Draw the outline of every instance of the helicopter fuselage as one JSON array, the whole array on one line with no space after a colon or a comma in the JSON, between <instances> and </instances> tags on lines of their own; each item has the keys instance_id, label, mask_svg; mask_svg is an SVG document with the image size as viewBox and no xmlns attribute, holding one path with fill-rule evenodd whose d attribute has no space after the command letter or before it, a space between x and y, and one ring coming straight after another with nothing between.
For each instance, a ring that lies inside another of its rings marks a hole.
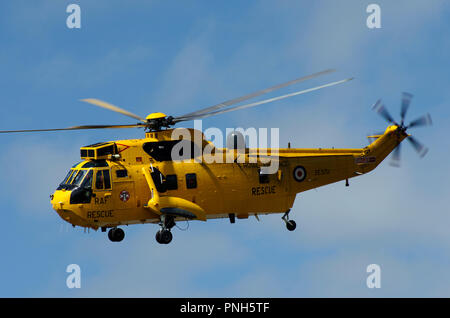
<instances>
[{"instance_id":1,"label":"helicopter fuselage","mask_svg":"<svg viewBox=\"0 0 450 318\"><path fill-rule=\"evenodd\" d=\"M171 215L174 221L223 218L238 219L273 213L284 213L290 210L298 193L367 173L375 168L408 134L398 134L396 125L388 127L383 135L379 135L375 141L365 148L357 149L295 149L291 148L271 149L246 149L240 153L233 149L220 149L225 157L244 156L246 160L227 162L209 162L203 153L197 154L183 160L172 160L168 153L179 140L171 140L172 129L147 133L144 139L114 141L81 148L81 156L84 160L73 167L58 188L51 197L51 204L60 217L73 225L94 229L103 228L112 228L122 225L150 223L160 223L163 215ZM273 174L262 173L265 164L258 159L254 160L260 153L276 155L278 169ZM210 143L202 137L201 142L193 145L201 149Z\"/></svg>"}]
</instances>

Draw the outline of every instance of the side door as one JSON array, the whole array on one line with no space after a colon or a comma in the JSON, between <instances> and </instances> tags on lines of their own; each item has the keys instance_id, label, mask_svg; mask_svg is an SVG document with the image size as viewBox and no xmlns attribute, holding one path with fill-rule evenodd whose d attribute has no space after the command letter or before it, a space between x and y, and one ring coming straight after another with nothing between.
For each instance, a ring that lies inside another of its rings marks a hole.
<instances>
[{"instance_id":1,"label":"side door","mask_svg":"<svg viewBox=\"0 0 450 318\"><path fill-rule=\"evenodd\" d=\"M137 207L136 202L136 195L134 181L130 175L127 169L123 167L113 167L111 173L112 171L112 180L114 189L112 201L114 205L115 209L131 209Z\"/></svg>"},{"instance_id":2,"label":"side door","mask_svg":"<svg viewBox=\"0 0 450 318\"><path fill-rule=\"evenodd\" d=\"M112 186L109 169L99 169L94 169L93 192L91 203L92 207L91 215L88 215L88 218L93 218L102 220L114 217L113 212L114 207L112 197Z\"/></svg>"}]
</instances>

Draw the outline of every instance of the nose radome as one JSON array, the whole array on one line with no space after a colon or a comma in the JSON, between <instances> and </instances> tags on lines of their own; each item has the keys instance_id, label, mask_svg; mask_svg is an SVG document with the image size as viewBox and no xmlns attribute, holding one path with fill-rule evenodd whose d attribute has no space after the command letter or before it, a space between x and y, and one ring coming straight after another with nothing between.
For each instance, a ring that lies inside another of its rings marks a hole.
<instances>
[{"instance_id":1,"label":"nose radome","mask_svg":"<svg viewBox=\"0 0 450 318\"><path fill-rule=\"evenodd\" d=\"M53 207L53 209L57 211L60 210L67 208L70 203L70 199L71 191L63 190L56 190L52 196L51 203Z\"/></svg>"},{"instance_id":2,"label":"nose radome","mask_svg":"<svg viewBox=\"0 0 450 318\"><path fill-rule=\"evenodd\" d=\"M72 191L62 190L58 190L53 194L53 198L51 201L52 207L63 220L75 226L80 226L84 227L89 226L88 222L80 215L80 210L76 206L70 204L70 199Z\"/></svg>"}]
</instances>

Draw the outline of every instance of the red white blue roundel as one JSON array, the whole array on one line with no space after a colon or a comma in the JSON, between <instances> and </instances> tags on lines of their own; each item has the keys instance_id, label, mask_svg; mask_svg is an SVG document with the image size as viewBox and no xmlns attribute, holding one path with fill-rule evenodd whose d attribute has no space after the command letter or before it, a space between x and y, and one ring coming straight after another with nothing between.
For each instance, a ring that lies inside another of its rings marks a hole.
<instances>
[{"instance_id":1,"label":"red white blue roundel","mask_svg":"<svg viewBox=\"0 0 450 318\"><path fill-rule=\"evenodd\" d=\"M302 166L298 166L294 169L293 173L294 179L298 182L299 182L303 181L306 177L306 171L304 167Z\"/></svg>"},{"instance_id":2,"label":"red white blue roundel","mask_svg":"<svg viewBox=\"0 0 450 318\"><path fill-rule=\"evenodd\" d=\"M130 196L128 192L124 190L125 191L121 191L120 196L120 200L124 202L127 202L129 200Z\"/></svg>"}]
</instances>

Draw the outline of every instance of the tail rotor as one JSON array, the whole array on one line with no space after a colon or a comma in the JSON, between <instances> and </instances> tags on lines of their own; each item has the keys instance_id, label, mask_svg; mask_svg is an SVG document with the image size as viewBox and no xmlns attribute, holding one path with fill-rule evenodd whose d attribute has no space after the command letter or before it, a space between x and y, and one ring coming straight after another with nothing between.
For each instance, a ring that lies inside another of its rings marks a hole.
<instances>
[{"instance_id":1,"label":"tail rotor","mask_svg":"<svg viewBox=\"0 0 450 318\"><path fill-rule=\"evenodd\" d=\"M398 167L400 166L401 151L401 147L400 138L401 134L405 134L408 129L413 128L428 126L432 124L431 116L428 113L412 121L407 125L405 125L405 118L411 102L413 95L409 93L405 92L402 95L402 100L401 104L400 115L401 119L400 124L395 121L386 108L383 103L379 100L375 103L372 109L380 115L384 119L389 123L397 126L398 143L395 149L393 150L391 158L391 165ZM423 158L428 151L428 148L421 143L415 138L412 135L408 134L407 139L419 156Z\"/></svg>"}]
</instances>

